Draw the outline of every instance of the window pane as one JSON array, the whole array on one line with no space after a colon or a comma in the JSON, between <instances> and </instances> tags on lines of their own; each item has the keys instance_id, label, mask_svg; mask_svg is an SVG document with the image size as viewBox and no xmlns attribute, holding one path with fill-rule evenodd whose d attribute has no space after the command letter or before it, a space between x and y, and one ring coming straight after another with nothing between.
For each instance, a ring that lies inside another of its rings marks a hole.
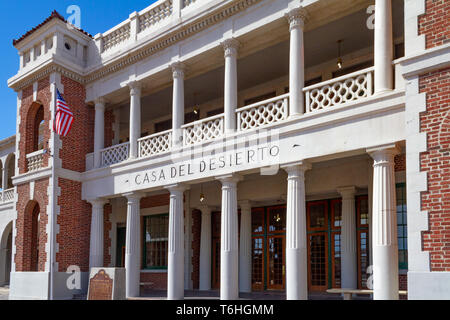
<instances>
[{"instance_id":1,"label":"window pane","mask_svg":"<svg viewBox=\"0 0 450 320\"><path fill-rule=\"evenodd\" d=\"M163 268L167 267L167 257L168 235L168 215L164 215L160 216L149 216L145 217L145 224L146 228L145 233L145 253L146 257L145 262L145 267L150 268Z\"/></svg>"}]
</instances>

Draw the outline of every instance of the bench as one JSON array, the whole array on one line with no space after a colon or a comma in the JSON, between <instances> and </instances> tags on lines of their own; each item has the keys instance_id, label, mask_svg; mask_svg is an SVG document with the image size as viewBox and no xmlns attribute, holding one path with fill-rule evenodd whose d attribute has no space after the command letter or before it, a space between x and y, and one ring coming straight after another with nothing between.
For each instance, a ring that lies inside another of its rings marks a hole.
<instances>
[{"instance_id":1,"label":"bench","mask_svg":"<svg viewBox=\"0 0 450 320\"><path fill-rule=\"evenodd\" d=\"M344 298L344 300L352 300L352 295L355 294L369 295L373 294L373 290L367 289L348 289L342 288L344 289L338 288L332 288L334 289L330 289L326 290L327 293L342 294ZM400 295L407 295L407 291L401 290L400 289L399 294Z\"/></svg>"}]
</instances>

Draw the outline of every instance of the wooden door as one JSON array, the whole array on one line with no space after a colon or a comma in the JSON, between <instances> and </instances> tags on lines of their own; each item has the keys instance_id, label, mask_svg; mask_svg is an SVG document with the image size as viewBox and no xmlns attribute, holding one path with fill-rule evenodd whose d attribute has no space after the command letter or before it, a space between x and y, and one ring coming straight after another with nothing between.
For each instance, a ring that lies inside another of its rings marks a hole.
<instances>
[{"instance_id":1,"label":"wooden door","mask_svg":"<svg viewBox=\"0 0 450 320\"><path fill-rule=\"evenodd\" d=\"M272 290L283 290L285 286L285 237L281 235L277 235L275 236L269 236L267 239L267 289Z\"/></svg>"}]
</instances>

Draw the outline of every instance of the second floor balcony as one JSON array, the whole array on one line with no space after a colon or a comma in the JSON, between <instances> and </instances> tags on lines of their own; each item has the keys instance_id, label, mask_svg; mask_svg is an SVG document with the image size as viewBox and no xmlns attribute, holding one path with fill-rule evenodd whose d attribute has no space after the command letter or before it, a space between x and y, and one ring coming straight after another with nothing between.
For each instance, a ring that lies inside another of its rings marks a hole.
<instances>
[{"instance_id":1,"label":"second floor balcony","mask_svg":"<svg viewBox=\"0 0 450 320\"><path fill-rule=\"evenodd\" d=\"M298 36L295 19L303 19L302 14L292 16L290 29L286 19L275 21L263 28L243 37L222 41L219 47L203 51L193 58L167 63L165 69L150 79L133 80L119 90L96 100L96 139L94 153L87 156L87 170L107 167L127 160L154 157L183 148L187 148L255 130L279 127L293 120L352 107L394 90L400 91L405 88L397 60L403 56L403 3L394 2L392 10L393 20L382 20L383 28L392 28L392 38L374 41L374 30L366 27L368 17L365 5L349 10L339 18L314 28L301 28L302 36ZM388 41L393 52L391 59L381 61L379 57L386 57L385 52L380 52ZM105 127L113 132L113 137L106 142ZM362 28L354 28L355 23L361 23Z\"/></svg>"}]
</instances>

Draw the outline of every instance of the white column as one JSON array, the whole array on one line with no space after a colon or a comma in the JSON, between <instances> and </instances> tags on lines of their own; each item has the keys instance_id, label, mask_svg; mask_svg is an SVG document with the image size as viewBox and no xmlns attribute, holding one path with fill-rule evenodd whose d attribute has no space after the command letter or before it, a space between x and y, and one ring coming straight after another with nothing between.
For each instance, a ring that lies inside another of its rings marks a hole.
<instances>
[{"instance_id":1,"label":"white column","mask_svg":"<svg viewBox=\"0 0 450 320\"><path fill-rule=\"evenodd\" d=\"M140 294L140 266L141 268L140 259L141 238L140 217L140 204L141 194L135 193L129 193L124 195L127 199L127 215L126 232L125 257L126 279L126 297L138 297Z\"/></svg>"},{"instance_id":2,"label":"white column","mask_svg":"<svg viewBox=\"0 0 450 320\"><path fill-rule=\"evenodd\" d=\"M1 186L3 191L7 190L8 184L8 168L7 166L9 165L8 162L5 161L4 165L3 163L2 174L2 184Z\"/></svg>"},{"instance_id":3,"label":"white column","mask_svg":"<svg viewBox=\"0 0 450 320\"><path fill-rule=\"evenodd\" d=\"M97 267L102 267L104 262L103 258L104 254L104 218L103 220L104 212L104 206L106 201L98 199L93 200L89 200L92 206L91 222L90 235L90 251L89 266L90 268Z\"/></svg>"},{"instance_id":4,"label":"white column","mask_svg":"<svg viewBox=\"0 0 450 320\"><path fill-rule=\"evenodd\" d=\"M182 141L182 131L181 127L184 123L184 111L185 107L184 102L184 75L185 65L179 62L171 64L171 68L173 76L173 92L172 115L172 140L173 146L177 146L181 145Z\"/></svg>"},{"instance_id":5,"label":"white column","mask_svg":"<svg viewBox=\"0 0 450 320\"><path fill-rule=\"evenodd\" d=\"M252 248L251 225L251 204L249 200L245 201L240 201L239 204L241 211L240 235L239 260L239 291L241 292L250 293L252 290L252 268Z\"/></svg>"},{"instance_id":6,"label":"white column","mask_svg":"<svg viewBox=\"0 0 450 320\"><path fill-rule=\"evenodd\" d=\"M186 186L177 184L167 187L170 193L169 225L168 246L168 277L167 296L168 300L180 300L184 298L184 225L183 202L183 196Z\"/></svg>"},{"instance_id":7,"label":"white column","mask_svg":"<svg viewBox=\"0 0 450 320\"><path fill-rule=\"evenodd\" d=\"M372 219L373 241L373 272L374 300L396 300L399 298L398 259L398 249L397 226L396 203L395 176L394 171L394 156L400 152L394 144L377 148L368 149L367 151L374 160L373 185L373 215Z\"/></svg>"},{"instance_id":8,"label":"white column","mask_svg":"<svg viewBox=\"0 0 450 320\"><path fill-rule=\"evenodd\" d=\"M133 81L128 84L130 89L130 122L129 127L130 154L129 156L131 160L138 157L138 140L141 134L141 87L140 83L136 81Z\"/></svg>"},{"instance_id":9,"label":"white column","mask_svg":"<svg viewBox=\"0 0 450 320\"><path fill-rule=\"evenodd\" d=\"M303 92L305 75L304 53L304 35L303 30L307 15L305 10L301 7L300 8L296 8L290 11L287 15L290 27L290 40L289 73L290 106L289 111L290 116L300 115L304 113L304 103Z\"/></svg>"},{"instance_id":10,"label":"white column","mask_svg":"<svg viewBox=\"0 0 450 320\"><path fill-rule=\"evenodd\" d=\"M237 58L239 45L239 41L233 38L229 38L222 42L223 50L224 48L225 64L225 71L224 94L224 103L225 133L233 133L236 128L236 111L238 102L237 89Z\"/></svg>"},{"instance_id":11,"label":"white column","mask_svg":"<svg viewBox=\"0 0 450 320\"><path fill-rule=\"evenodd\" d=\"M393 56L393 40L392 17L392 5L391 0L375 0L375 16L374 65L375 73L374 75L375 93L379 93L385 91L393 89L393 68L392 64Z\"/></svg>"},{"instance_id":12,"label":"white column","mask_svg":"<svg viewBox=\"0 0 450 320\"><path fill-rule=\"evenodd\" d=\"M220 278L220 300L237 300L239 297L238 274L238 226L237 203L237 184L240 179L239 175L228 175L217 178L222 182L222 198L221 221L221 255Z\"/></svg>"},{"instance_id":13,"label":"white column","mask_svg":"<svg viewBox=\"0 0 450 320\"><path fill-rule=\"evenodd\" d=\"M307 249L306 220L305 189L305 171L311 168L311 165L305 162L301 162L296 164L290 165L282 168L288 173L287 196L287 203L286 242L286 296L287 300L308 300L308 292L307 288L308 280Z\"/></svg>"},{"instance_id":14,"label":"white column","mask_svg":"<svg viewBox=\"0 0 450 320\"><path fill-rule=\"evenodd\" d=\"M105 101L102 97L95 100L95 120L94 143L94 167L98 169L101 165L101 155L100 150L104 148L104 121Z\"/></svg>"},{"instance_id":15,"label":"white column","mask_svg":"<svg viewBox=\"0 0 450 320\"><path fill-rule=\"evenodd\" d=\"M185 253L184 257L185 261L184 276L185 290L193 290L193 285L191 277L192 271L192 211L190 207L190 193L188 189L185 193L184 211L185 215L184 224L185 229L184 232L184 239Z\"/></svg>"},{"instance_id":16,"label":"white column","mask_svg":"<svg viewBox=\"0 0 450 320\"><path fill-rule=\"evenodd\" d=\"M212 239L211 220L211 208L206 205L199 208L201 211L201 228L200 251L200 259L199 282L199 290L211 290L211 243Z\"/></svg>"},{"instance_id":17,"label":"white column","mask_svg":"<svg viewBox=\"0 0 450 320\"><path fill-rule=\"evenodd\" d=\"M356 237L357 239L356 230L356 221L355 198L356 189L353 185L349 187L343 187L336 190L342 195L342 209L341 242L341 287L349 289L357 289L357 280L358 276L357 271L357 252Z\"/></svg>"}]
</instances>

